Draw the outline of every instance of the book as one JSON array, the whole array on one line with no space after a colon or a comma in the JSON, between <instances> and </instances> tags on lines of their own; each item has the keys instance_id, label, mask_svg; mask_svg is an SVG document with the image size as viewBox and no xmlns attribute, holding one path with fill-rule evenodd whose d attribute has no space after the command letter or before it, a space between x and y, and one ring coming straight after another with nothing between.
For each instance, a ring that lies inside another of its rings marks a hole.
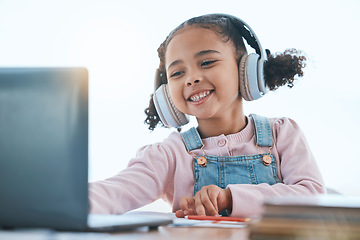
<instances>
[{"instance_id":1,"label":"book","mask_svg":"<svg viewBox=\"0 0 360 240\"><path fill-rule=\"evenodd\" d=\"M250 239L340 239L344 240L351 239L360 239L360 197L348 197L340 195L318 195L316 196L302 196L278 197L270 199L264 202L264 209L262 217L259 221L250 226Z\"/></svg>"}]
</instances>

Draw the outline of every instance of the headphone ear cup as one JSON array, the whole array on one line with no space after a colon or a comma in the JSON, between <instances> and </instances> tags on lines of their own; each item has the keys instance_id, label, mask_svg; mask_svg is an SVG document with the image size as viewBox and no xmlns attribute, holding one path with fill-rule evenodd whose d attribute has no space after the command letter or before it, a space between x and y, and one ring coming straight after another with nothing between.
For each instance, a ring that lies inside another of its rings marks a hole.
<instances>
[{"instance_id":1,"label":"headphone ear cup","mask_svg":"<svg viewBox=\"0 0 360 240\"><path fill-rule=\"evenodd\" d=\"M186 124L189 122L189 119L187 115L186 115L176 108L170 96L167 84L163 84L156 90L153 96L153 101L157 112L163 124L168 127L173 127L177 128Z\"/></svg>"},{"instance_id":2,"label":"headphone ear cup","mask_svg":"<svg viewBox=\"0 0 360 240\"><path fill-rule=\"evenodd\" d=\"M258 82L258 65L259 55L257 54L252 54L248 55L244 55L241 59L239 65L239 81L240 93L243 98L248 101L256 100L260 98L262 95L259 89Z\"/></svg>"},{"instance_id":3,"label":"headphone ear cup","mask_svg":"<svg viewBox=\"0 0 360 240\"><path fill-rule=\"evenodd\" d=\"M239 65L239 83L240 93L243 98L247 101L249 101L253 100L250 93L248 79L247 70L247 60L249 55L245 54L244 54L241 59Z\"/></svg>"}]
</instances>

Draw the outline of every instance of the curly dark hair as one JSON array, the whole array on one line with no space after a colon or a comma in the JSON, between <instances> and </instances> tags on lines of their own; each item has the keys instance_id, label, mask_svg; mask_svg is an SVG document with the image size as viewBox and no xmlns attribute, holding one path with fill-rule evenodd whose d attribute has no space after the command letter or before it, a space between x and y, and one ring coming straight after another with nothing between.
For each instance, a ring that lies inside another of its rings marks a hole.
<instances>
[{"instance_id":1,"label":"curly dark hair","mask_svg":"<svg viewBox=\"0 0 360 240\"><path fill-rule=\"evenodd\" d=\"M239 30L230 18L223 15L215 14L210 14L189 19L181 24L171 32L157 50L160 61L159 68L159 75L161 84L167 83L165 64L165 56L168 45L174 36L182 29L188 26L196 26L211 30L217 33L221 38L225 42L231 41L235 47L236 60L238 65L242 56L247 53L243 40L243 37L250 38L250 32ZM296 77L303 77L303 69L306 65L306 58L302 53L302 52L295 49L288 49L281 53L271 54L267 48L266 53L268 58L264 65L264 78L266 83L270 90L274 91L281 86L286 85L291 88L294 84ZM146 118L144 122L149 125L149 130L154 130L156 126L160 123L164 126L161 121L155 107L153 100L153 94L151 94L149 105L145 110ZM246 41L252 47L256 49L256 41Z\"/></svg>"}]
</instances>

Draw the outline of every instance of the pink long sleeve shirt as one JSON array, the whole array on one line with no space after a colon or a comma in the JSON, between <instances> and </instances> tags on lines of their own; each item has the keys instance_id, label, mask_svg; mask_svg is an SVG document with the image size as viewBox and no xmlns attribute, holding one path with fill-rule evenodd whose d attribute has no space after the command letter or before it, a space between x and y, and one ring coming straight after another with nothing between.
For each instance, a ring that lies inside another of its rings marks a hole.
<instances>
[{"instance_id":1,"label":"pink long sleeve shirt","mask_svg":"<svg viewBox=\"0 0 360 240\"><path fill-rule=\"evenodd\" d=\"M180 133L174 132L162 142L145 146L139 149L135 157L131 159L127 168L111 178L89 184L90 213L121 214L148 204L160 198L171 204L174 212L180 208L179 201L182 196L192 197L194 189L193 156L187 152ZM255 185L251 184L231 184L226 187L231 190L233 203L231 216L257 216L261 214L263 200L274 196L291 195L304 195L325 193L325 186L319 170L303 134L296 123L292 120L287 118L270 118L272 128L274 145L271 151L276 159L278 175L282 182L272 185L264 183ZM231 156L255 154L259 154L259 148L255 145L254 126L249 120L247 126L237 134L223 135L202 139L205 146L206 155ZM195 155L203 155L201 150L194 150ZM261 152L268 152L268 148L264 148Z\"/></svg>"}]
</instances>

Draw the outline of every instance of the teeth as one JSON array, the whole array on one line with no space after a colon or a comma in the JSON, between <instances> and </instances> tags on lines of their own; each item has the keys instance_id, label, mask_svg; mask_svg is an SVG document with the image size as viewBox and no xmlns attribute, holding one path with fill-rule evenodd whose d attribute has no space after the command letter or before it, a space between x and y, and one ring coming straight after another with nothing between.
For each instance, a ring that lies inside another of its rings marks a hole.
<instances>
[{"instance_id":1,"label":"teeth","mask_svg":"<svg viewBox=\"0 0 360 240\"><path fill-rule=\"evenodd\" d=\"M206 91L199 93L190 97L190 100L193 101L198 101L204 98L211 93L209 92L211 91Z\"/></svg>"}]
</instances>

